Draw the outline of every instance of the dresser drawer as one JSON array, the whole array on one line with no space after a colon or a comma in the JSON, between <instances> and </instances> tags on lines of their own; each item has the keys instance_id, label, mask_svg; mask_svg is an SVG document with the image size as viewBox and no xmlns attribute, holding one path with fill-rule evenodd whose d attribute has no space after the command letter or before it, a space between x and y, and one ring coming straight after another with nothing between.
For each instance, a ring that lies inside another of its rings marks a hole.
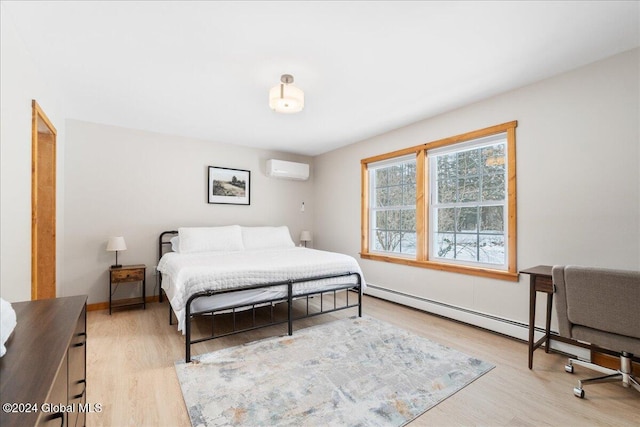
<instances>
[{"instance_id":1,"label":"dresser drawer","mask_svg":"<svg viewBox=\"0 0 640 427\"><path fill-rule=\"evenodd\" d=\"M111 279L113 283L122 282L129 282L142 281L144 280L145 270L143 269L135 269L127 270L124 269L120 270L111 270Z\"/></svg>"}]
</instances>

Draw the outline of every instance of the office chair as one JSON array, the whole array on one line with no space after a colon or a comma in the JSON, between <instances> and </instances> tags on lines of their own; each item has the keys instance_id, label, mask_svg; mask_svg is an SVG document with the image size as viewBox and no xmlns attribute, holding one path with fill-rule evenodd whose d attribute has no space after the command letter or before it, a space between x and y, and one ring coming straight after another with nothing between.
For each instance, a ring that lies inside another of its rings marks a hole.
<instances>
[{"instance_id":1,"label":"office chair","mask_svg":"<svg viewBox=\"0 0 640 427\"><path fill-rule=\"evenodd\" d=\"M578 386L573 390L576 397L584 398L583 386L590 384L621 381L625 387L632 387L640 392L640 385L637 378L632 375L632 354L640 354L640 271L632 271L572 266L554 266L552 270L559 334L564 337L589 343L593 345L620 353L620 369L614 370L571 357L564 370L573 374L573 365L579 365L602 372L607 375L578 381Z\"/></svg>"}]
</instances>

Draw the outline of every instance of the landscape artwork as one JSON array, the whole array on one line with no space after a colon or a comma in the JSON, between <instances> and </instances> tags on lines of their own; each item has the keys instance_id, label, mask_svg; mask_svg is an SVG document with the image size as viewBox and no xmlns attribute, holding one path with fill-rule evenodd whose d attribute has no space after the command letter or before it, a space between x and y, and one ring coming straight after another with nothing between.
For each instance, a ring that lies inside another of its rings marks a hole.
<instances>
[{"instance_id":1,"label":"landscape artwork","mask_svg":"<svg viewBox=\"0 0 640 427\"><path fill-rule=\"evenodd\" d=\"M231 204L250 205L250 171L244 170L226 168L209 166L208 171L208 203L217 204Z\"/></svg>"}]
</instances>

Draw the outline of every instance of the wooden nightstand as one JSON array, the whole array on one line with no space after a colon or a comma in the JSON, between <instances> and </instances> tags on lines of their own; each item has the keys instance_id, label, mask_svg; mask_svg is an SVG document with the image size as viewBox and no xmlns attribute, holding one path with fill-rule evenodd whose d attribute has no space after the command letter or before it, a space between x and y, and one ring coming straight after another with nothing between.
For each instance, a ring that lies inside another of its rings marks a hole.
<instances>
[{"instance_id":1,"label":"wooden nightstand","mask_svg":"<svg viewBox=\"0 0 640 427\"><path fill-rule=\"evenodd\" d=\"M146 310L146 265L125 265L118 268L110 267L109 272L109 313L112 314L112 308L116 308L128 306L140 305ZM137 297L132 299L118 300L112 300L113 288L112 290L114 284L125 283L135 283L139 281L142 285L141 297Z\"/></svg>"}]
</instances>

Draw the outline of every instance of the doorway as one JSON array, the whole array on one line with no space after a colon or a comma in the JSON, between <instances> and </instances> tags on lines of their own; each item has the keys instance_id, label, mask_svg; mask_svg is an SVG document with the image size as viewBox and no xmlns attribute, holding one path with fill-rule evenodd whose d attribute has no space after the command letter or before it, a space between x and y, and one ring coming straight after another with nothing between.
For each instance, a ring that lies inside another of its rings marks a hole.
<instances>
[{"instance_id":1,"label":"doorway","mask_svg":"<svg viewBox=\"0 0 640 427\"><path fill-rule=\"evenodd\" d=\"M36 101L32 99L32 267L31 300L56 298L56 133L56 129Z\"/></svg>"}]
</instances>

